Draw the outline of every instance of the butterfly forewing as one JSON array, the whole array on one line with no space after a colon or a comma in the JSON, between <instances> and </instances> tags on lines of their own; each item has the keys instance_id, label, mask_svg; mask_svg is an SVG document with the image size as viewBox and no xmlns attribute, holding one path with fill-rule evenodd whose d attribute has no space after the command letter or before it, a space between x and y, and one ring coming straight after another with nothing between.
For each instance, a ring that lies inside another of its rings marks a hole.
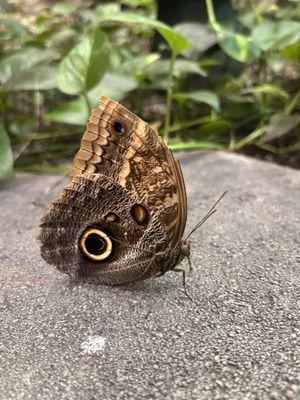
<instances>
[{"instance_id":1,"label":"butterfly forewing","mask_svg":"<svg viewBox=\"0 0 300 400\"><path fill-rule=\"evenodd\" d=\"M186 200L185 187L179 163L175 161L173 155L153 128L120 104L105 97L101 97L98 109L93 109L86 130L81 142L81 147L74 160L71 174L76 175L86 173L100 173L112 179L116 182L125 187L139 198L141 202L147 205L151 211L158 215L169 237L169 246L174 247L183 234L186 220ZM123 128L118 130L118 125Z\"/></svg>"}]
</instances>

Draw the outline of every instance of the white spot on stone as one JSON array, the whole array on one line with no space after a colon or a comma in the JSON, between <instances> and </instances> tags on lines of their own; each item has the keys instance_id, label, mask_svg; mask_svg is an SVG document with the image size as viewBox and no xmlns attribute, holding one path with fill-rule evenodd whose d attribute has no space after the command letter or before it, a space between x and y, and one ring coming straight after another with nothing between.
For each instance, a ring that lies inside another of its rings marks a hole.
<instances>
[{"instance_id":1,"label":"white spot on stone","mask_svg":"<svg viewBox=\"0 0 300 400\"><path fill-rule=\"evenodd\" d=\"M104 349L107 338L100 336L91 336L87 338L87 340L82 343L81 342L82 355L87 355L85 354L91 355L96 353Z\"/></svg>"}]
</instances>

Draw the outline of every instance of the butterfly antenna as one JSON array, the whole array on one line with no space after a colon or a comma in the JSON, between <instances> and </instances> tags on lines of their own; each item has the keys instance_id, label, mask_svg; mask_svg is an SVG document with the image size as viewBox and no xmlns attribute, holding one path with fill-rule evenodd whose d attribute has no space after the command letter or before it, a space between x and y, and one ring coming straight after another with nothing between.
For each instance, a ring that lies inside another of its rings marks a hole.
<instances>
[{"instance_id":1,"label":"butterfly antenna","mask_svg":"<svg viewBox=\"0 0 300 400\"><path fill-rule=\"evenodd\" d=\"M217 210L215 207L216 207L219 202L223 199L227 192L226 190L214 204L204 217L202 218L190 232L184 241L184 243L186 243L190 236L203 225L210 216L214 214Z\"/></svg>"}]
</instances>

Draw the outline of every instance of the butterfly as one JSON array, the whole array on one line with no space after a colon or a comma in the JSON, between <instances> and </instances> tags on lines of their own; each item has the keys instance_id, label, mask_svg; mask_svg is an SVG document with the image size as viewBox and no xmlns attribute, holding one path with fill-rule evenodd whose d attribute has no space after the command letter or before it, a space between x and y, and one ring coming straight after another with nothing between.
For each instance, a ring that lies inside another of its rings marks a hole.
<instances>
[{"instance_id":1,"label":"butterfly","mask_svg":"<svg viewBox=\"0 0 300 400\"><path fill-rule=\"evenodd\" d=\"M41 256L46 262L55 266L72 277L93 283L112 285L119 285L162 275L171 270L176 270L176 266L186 257L190 256L190 245L182 238L185 228L187 216L187 201L185 185L180 165L155 129L120 104L106 97L101 97L98 108L92 110L79 150L74 159L69 182L51 206L47 214L42 218L39 238L41 242ZM191 233L203 223L203 218ZM211 209L210 214L216 211Z\"/></svg>"}]
</instances>

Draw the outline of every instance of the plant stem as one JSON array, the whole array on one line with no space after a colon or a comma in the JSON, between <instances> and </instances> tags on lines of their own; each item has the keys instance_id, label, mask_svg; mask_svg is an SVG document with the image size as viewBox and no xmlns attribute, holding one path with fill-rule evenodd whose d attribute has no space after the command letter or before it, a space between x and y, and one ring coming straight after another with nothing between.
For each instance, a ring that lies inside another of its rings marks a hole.
<instances>
[{"instance_id":1,"label":"plant stem","mask_svg":"<svg viewBox=\"0 0 300 400\"><path fill-rule=\"evenodd\" d=\"M212 121L211 116L203 116L203 117L193 120L186 121L180 124L174 124L174 125L170 127L169 132L176 132L180 130L186 130L186 128L187 128L210 122Z\"/></svg>"},{"instance_id":2,"label":"plant stem","mask_svg":"<svg viewBox=\"0 0 300 400\"><path fill-rule=\"evenodd\" d=\"M222 33L222 29L220 25L217 21L216 18L213 4L213 0L204 0L206 1L206 5L208 17L209 22L213 29L218 33Z\"/></svg>"},{"instance_id":3,"label":"plant stem","mask_svg":"<svg viewBox=\"0 0 300 400\"><path fill-rule=\"evenodd\" d=\"M172 100L174 81L173 74L174 66L176 58L176 53L172 52L169 69L168 76L168 87L167 91L166 108L165 124L164 129L164 138L166 145L168 142L170 129L171 113Z\"/></svg>"},{"instance_id":4,"label":"plant stem","mask_svg":"<svg viewBox=\"0 0 300 400\"><path fill-rule=\"evenodd\" d=\"M253 11L255 15L256 19L258 23L258 24L262 24L264 21L263 17L262 16L258 6L257 5L255 1L252 1L251 4Z\"/></svg>"},{"instance_id":5,"label":"plant stem","mask_svg":"<svg viewBox=\"0 0 300 400\"><path fill-rule=\"evenodd\" d=\"M284 111L285 115L290 115L293 111L297 104L300 97L300 90L299 90L288 105L286 107Z\"/></svg>"},{"instance_id":6,"label":"plant stem","mask_svg":"<svg viewBox=\"0 0 300 400\"><path fill-rule=\"evenodd\" d=\"M239 141L232 147L229 149L235 151L251 143L256 139L261 136L262 136L265 131L265 126L258 128L254 131Z\"/></svg>"},{"instance_id":7,"label":"plant stem","mask_svg":"<svg viewBox=\"0 0 300 400\"><path fill-rule=\"evenodd\" d=\"M82 94L87 106L89 114L91 112L92 108L92 106L89 99L87 94L85 90Z\"/></svg>"}]
</instances>

